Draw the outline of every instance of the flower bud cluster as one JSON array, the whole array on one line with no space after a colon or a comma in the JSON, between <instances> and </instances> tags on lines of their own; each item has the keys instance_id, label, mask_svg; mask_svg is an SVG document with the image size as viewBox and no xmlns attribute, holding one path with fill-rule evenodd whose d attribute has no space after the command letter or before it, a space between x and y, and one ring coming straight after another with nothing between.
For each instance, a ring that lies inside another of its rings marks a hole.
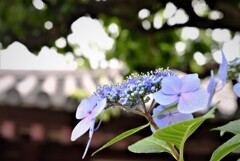
<instances>
[{"instance_id":1,"label":"flower bud cluster","mask_svg":"<svg viewBox=\"0 0 240 161\"><path fill-rule=\"evenodd\" d=\"M96 93L99 97L103 98L107 98L108 105L107 106L109 107L115 105L120 105L129 107L133 107L137 105L142 101L144 101L144 103L150 99L145 98L148 94L153 93L157 91L161 88L161 81L164 77L169 76L173 76L175 75L171 70L167 69L165 70L161 69L157 69L157 70L150 72L146 74L133 74L128 77L123 83L119 84L112 84L108 85L98 86Z\"/></svg>"}]
</instances>

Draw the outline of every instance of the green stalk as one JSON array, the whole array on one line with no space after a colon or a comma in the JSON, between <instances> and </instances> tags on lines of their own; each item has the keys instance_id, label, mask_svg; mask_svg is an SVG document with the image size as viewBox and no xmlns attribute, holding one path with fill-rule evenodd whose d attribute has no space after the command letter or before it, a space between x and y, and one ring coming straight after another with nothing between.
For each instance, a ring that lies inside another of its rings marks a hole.
<instances>
[{"instance_id":1,"label":"green stalk","mask_svg":"<svg viewBox=\"0 0 240 161\"><path fill-rule=\"evenodd\" d=\"M150 107L148 111L150 113L154 107L155 102L154 98L151 103Z\"/></svg>"},{"instance_id":2,"label":"green stalk","mask_svg":"<svg viewBox=\"0 0 240 161\"><path fill-rule=\"evenodd\" d=\"M132 108L130 108L126 106L121 105L120 103L116 103L117 106L121 107L130 112L135 114L140 115L145 117L144 113L140 111L136 110Z\"/></svg>"},{"instance_id":3,"label":"green stalk","mask_svg":"<svg viewBox=\"0 0 240 161\"><path fill-rule=\"evenodd\" d=\"M179 154L175 147L174 146L174 145L168 142L166 142L166 143L170 149L171 151L172 156L176 159L174 160L179 160ZM152 117L149 113L145 113L145 117L149 122L154 129L156 130L160 129L159 128L154 121Z\"/></svg>"}]
</instances>

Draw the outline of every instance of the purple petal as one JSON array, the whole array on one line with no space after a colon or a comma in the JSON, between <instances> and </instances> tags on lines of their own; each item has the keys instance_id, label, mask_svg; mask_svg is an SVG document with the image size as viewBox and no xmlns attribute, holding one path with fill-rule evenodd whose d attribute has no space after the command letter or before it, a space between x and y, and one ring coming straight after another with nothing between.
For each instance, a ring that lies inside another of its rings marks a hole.
<instances>
[{"instance_id":1,"label":"purple petal","mask_svg":"<svg viewBox=\"0 0 240 161\"><path fill-rule=\"evenodd\" d=\"M92 138L89 138L88 142L85 148L84 155L83 153L82 159L84 159L86 155L90 145Z\"/></svg>"},{"instance_id":2,"label":"purple petal","mask_svg":"<svg viewBox=\"0 0 240 161\"><path fill-rule=\"evenodd\" d=\"M214 92L215 91L216 83L214 76L214 73L212 69L211 72L211 76L210 81L207 88L208 89L208 93L210 94Z\"/></svg>"},{"instance_id":3,"label":"purple petal","mask_svg":"<svg viewBox=\"0 0 240 161\"><path fill-rule=\"evenodd\" d=\"M166 106L166 107L162 105L158 105L157 107L153 109L153 115L155 115L167 108L169 106ZM167 112L163 114L163 115L167 113L169 113ZM169 114L167 114L167 115L168 115Z\"/></svg>"},{"instance_id":4,"label":"purple petal","mask_svg":"<svg viewBox=\"0 0 240 161\"><path fill-rule=\"evenodd\" d=\"M198 111L203 110L207 108L209 95L206 89L200 89L194 92L184 93L180 96L178 105L177 109L178 107L179 112L184 113L192 113Z\"/></svg>"},{"instance_id":5,"label":"purple petal","mask_svg":"<svg viewBox=\"0 0 240 161\"><path fill-rule=\"evenodd\" d=\"M223 87L226 82L227 76L227 72L228 64L225 56L223 50L222 52L222 63L220 65L218 72L218 76L221 81L222 81L222 82Z\"/></svg>"},{"instance_id":6,"label":"purple petal","mask_svg":"<svg viewBox=\"0 0 240 161\"><path fill-rule=\"evenodd\" d=\"M78 106L77 109L76 114L76 118L79 119L80 119L84 118L90 114L87 112L91 111L91 108L89 106L88 99L84 98Z\"/></svg>"},{"instance_id":7,"label":"purple petal","mask_svg":"<svg viewBox=\"0 0 240 161\"><path fill-rule=\"evenodd\" d=\"M180 90L182 83L181 85L181 80L176 76L170 76L168 77L164 77L162 81L162 87L161 89L164 94L168 94L170 95L175 94L179 94Z\"/></svg>"},{"instance_id":8,"label":"purple petal","mask_svg":"<svg viewBox=\"0 0 240 161\"><path fill-rule=\"evenodd\" d=\"M238 83L233 86L233 90L238 97L240 97L240 83Z\"/></svg>"},{"instance_id":9,"label":"purple petal","mask_svg":"<svg viewBox=\"0 0 240 161\"><path fill-rule=\"evenodd\" d=\"M180 112L176 109L172 110L161 115L155 118L154 119L155 123L157 124L159 128L163 128L175 123L182 121L193 119L193 118L192 114L188 114L178 113ZM156 107L153 111L153 115L155 115L165 109L166 107L160 105ZM155 132L155 130L152 126L151 128L152 132Z\"/></svg>"},{"instance_id":10,"label":"purple petal","mask_svg":"<svg viewBox=\"0 0 240 161\"><path fill-rule=\"evenodd\" d=\"M99 99L99 97L93 94L88 100L89 107L92 109L96 106L96 104Z\"/></svg>"},{"instance_id":11,"label":"purple petal","mask_svg":"<svg viewBox=\"0 0 240 161\"><path fill-rule=\"evenodd\" d=\"M101 113L106 106L106 102L107 102L106 98L102 99L99 103L98 101L97 105L93 110L91 114L91 118L94 118Z\"/></svg>"},{"instance_id":12,"label":"purple petal","mask_svg":"<svg viewBox=\"0 0 240 161\"><path fill-rule=\"evenodd\" d=\"M170 124L170 120L169 115L165 116L167 115L161 115L155 118L154 119L155 122L159 128L163 128L169 126ZM152 129L153 133L155 130L156 129Z\"/></svg>"},{"instance_id":13,"label":"purple petal","mask_svg":"<svg viewBox=\"0 0 240 161\"><path fill-rule=\"evenodd\" d=\"M209 95L208 106L209 107L210 107L212 100L213 96L215 92L216 85L217 85L215 80L213 70L211 70L211 76L210 81L208 85L208 89L207 87Z\"/></svg>"},{"instance_id":14,"label":"purple petal","mask_svg":"<svg viewBox=\"0 0 240 161\"><path fill-rule=\"evenodd\" d=\"M97 131L99 128L102 122L105 112L104 110L103 113L102 112L101 117L99 121L98 122L97 128L96 126L94 130L95 131Z\"/></svg>"},{"instance_id":15,"label":"purple petal","mask_svg":"<svg viewBox=\"0 0 240 161\"><path fill-rule=\"evenodd\" d=\"M71 136L71 141L74 141L88 131L88 130L92 124L94 124L93 120L95 120L89 117L87 117L85 118L78 123L73 130Z\"/></svg>"},{"instance_id":16,"label":"purple petal","mask_svg":"<svg viewBox=\"0 0 240 161\"><path fill-rule=\"evenodd\" d=\"M182 78L181 77L182 84L181 89L181 93L192 92L196 90L200 87L200 79L199 79L197 74L189 74L187 75Z\"/></svg>"},{"instance_id":17,"label":"purple petal","mask_svg":"<svg viewBox=\"0 0 240 161\"><path fill-rule=\"evenodd\" d=\"M175 123L184 121L193 119L193 115L191 114L185 114L177 112L178 113L173 114L171 118L171 124L174 124Z\"/></svg>"},{"instance_id":18,"label":"purple petal","mask_svg":"<svg viewBox=\"0 0 240 161\"><path fill-rule=\"evenodd\" d=\"M77 119L81 119L89 115L90 113L96 105L99 98L100 97L95 96L97 95L93 95L88 99L83 99L77 109L76 113L76 117Z\"/></svg>"},{"instance_id":19,"label":"purple petal","mask_svg":"<svg viewBox=\"0 0 240 161\"><path fill-rule=\"evenodd\" d=\"M166 114L169 115L169 112L168 112L166 113L165 113L161 115L154 118L153 119L155 123L156 123L159 128L162 128L168 126L168 121L166 115ZM164 110L165 108L164 106L161 105L157 106L157 107L153 109L153 115L155 115ZM156 131L151 125L151 131L154 132Z\"/></svg>"},{"instance_id":20,"label":"purple petal","mask_svg":"<svg viewBox=\"0 0 240 161\"><path fill-rule=\"evenodd\" d=\"M85 148L84 155L83 153L82 159L84 159L89 148L92 138L94 130L95 121L95 118L93 121L94 123L90 126L89 133L89 139L87 144Z\"/></svg>"},{"instance_id":21,"label":"purple petal","mask_svg":"<svg viewBox=\"0 0 240 161\"><path fill-rule=\"evenodd\" d=\"M155 101L161 105L168 106L169 104L169 106L174 104L178 102L178 96L176 95L167 95L161 92L163 91L161 90L157 92L156 91L153 95L153 99L154 97Z\"/></svg>"}]
</instances>

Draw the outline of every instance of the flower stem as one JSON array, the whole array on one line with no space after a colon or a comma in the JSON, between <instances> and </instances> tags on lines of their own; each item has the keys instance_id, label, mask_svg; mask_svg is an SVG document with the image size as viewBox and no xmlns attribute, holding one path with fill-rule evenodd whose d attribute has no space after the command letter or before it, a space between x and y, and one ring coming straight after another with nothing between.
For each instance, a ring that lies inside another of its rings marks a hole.
<instances>
[{"instance_id":1,"label":"flower stem","mask_svg":"<svg viewBox=\"0 0 240 161\"><path fill-rule=\"evenodd\" d=\"M175 147L174 146L174 145L168 142L166 142L166 143L170 149L171 151L172 156L177 160L179 160L179 154ZM151 126L156 130L160 129L159 128L155 122L154 121L152 117L149 113L145 113L145 115L144 115L146 119L150 122Z\"/></svg>"},{"instance_id":2,"label":"flower stem","mask_svg":"<svg viewBox=\"0 0 240 161\"><path fill-rule=\"evenodd\" d=\"M143 98L141 98L141 103L145 114L148 113L147 110L145 103Z\"/></svg>"},{"instance_id":3,"label":"flower stem","mask_svg":"<svg viewBox=\"0 0 240 161\"><path fill-rule=\"evenodd\" d=\"M145 116L143 112L136 110L132 108L130 108L126 106L124 106L118 103L115 104L120 107L121 107L127 111L128 111L135 114L143 116Z\"/></svg>"},{"instance_id":4,"label":"flower stem","mask_svg":"<svg viewBox=\"0 0 240 161\"><path fill-rule=\"evenodd\" d=\"M154 107L155 102L154 98L151 103L150 107L148 111L150 113Z\"/></svg>"}]
</instances>

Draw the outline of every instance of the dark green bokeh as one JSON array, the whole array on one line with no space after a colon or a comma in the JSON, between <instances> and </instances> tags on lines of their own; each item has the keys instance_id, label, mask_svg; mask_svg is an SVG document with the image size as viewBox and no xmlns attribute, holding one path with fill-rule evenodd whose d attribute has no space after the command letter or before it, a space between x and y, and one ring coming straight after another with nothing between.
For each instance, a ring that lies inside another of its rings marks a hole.
<instances>
[{"instance_id":1,"label":"dark green bokeh","mask_svg":"<svg viewBox=\"0 0 240 161\"><path fill-rule=\"evenodd\" d=\"M90 16L102 20L105 27L114 22L118 24L120 32L113 49L107 53L107 59L116 58L125 62L131 71L145 72L160 67L168 67L177 69L186 72L198 72L202 78L209 74L209 69L214 68L216 65L212 58L211 53L212 48L221 49L222 45L212 40L211 36L206 34L206 29L226 28L231 31L232 36L240 30L240 24L238 23L240 15L240 2L237 0L231 1L217 0L204 2L209 6L209 11L201 16L197 15L192 7L193 1L183 0L176 1L166 0L161 1L153 0L146 1L130 0L108 0L104 1L86 0L75 0L61 1L53 0L43 1L46 7L42 10L38 10L33 6L32 1L20 0L14 0L10 1L0 1L0 41L4 49L14 41L18 41L27 46L29 50L37 54L42 46L46 45L50 47L55 46L55 41L61 37L67 37L71 32L71 24L77 19L82 16ZM185 24L178 24L171 26L166 23L159 29L152 28L146 30L141 26L142 21L138 17L138 13L141 9L145 8L150 11L150 16L146 19L152 24L154 14L158 12L162 12L168 2L172 2L178 9L182 8L190 18ZM195 40L182 40L181 35L181 31L184 26L196 27L200 29L200 36ZM203 66L198 65L193 58L193 54L197 51L203 53L209 60L207 64ZM183 55L176 54L175 43L179 41L183 41L187 44ZM218 20L212 20L208 18L208 13L213 10L217 10L223 13L223 18ZM63 54L69 51L73 51L74 46L68 45L64 48L56 48ZM44 28L44 23L49 20L53 23L53 27L50 31ZM80 57L83 58L85 66L89 66L88 60L83 56ZM78 59L77 55L74 56Z\"/></svg>"}]
</instances>

